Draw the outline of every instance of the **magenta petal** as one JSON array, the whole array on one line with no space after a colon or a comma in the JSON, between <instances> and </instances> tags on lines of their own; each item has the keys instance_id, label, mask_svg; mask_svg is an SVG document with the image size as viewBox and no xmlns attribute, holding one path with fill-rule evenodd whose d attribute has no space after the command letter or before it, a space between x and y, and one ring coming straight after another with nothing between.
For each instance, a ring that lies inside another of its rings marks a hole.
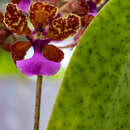
<instances>
[{"instance_id":1,"label":"magenta petal","mask_svg":"<svg viewBox=\"0 0 130 130\"><path fill-rule=\"evenodd\" d=\"M28 13L28 11L30 4L30 0L20 0L19 5L18 3L18 8L27 13Z\"/></svg>"},{"instance_id":2,"label":"magenta petal","mask_svg":"<svg viewBox=\"0 0 130 130\"><path fill-rule=\"evenodd\" d=\"M38 53L36 52L33 56L33 57L29 59L16 61L16 65L20 71L24 74L28 76L40 75L49 76L56 74L60 68L61 64L56 62L51 61L47 59L40 53Z\"/></svg>"}]
</instances>

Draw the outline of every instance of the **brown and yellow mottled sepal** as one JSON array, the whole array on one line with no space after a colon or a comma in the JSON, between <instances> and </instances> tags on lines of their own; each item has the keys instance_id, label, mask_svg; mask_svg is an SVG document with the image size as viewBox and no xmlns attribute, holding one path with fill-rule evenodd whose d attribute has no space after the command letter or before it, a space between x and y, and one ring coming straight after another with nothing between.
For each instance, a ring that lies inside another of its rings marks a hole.
<instances>
[{"instance_id":1,"label":"brown and yellow mottled sepal","mask_svg":"<svg viewBox=\"0 0 130 130\"><path fill-rule=\"evenodd\" d=\"M47 37L52 39L53 40L59 41L57 40L63 40L69 37L70 36L71 36L76 33L78 29L79 29L81 25L81 21L80 17L74 14L69 14L67 18L64 18L60 17L53 20L50 24L49 29L47 33Z\"/></svg>"},{"instance_id":2,"label":"brown and yellow mottled sepal","mask_svg":"<svg viewBox=\"0 0 130 130\"><path fill-rule=\"evenodd\" d=\"M54 6L52 5L47 4L47 3L36 2L34 3L30 6L29 12L30 16L30 20L34 27L37 28L40 26L42 28L43 28L47 25L49 24L49 23L57 14L58 9Z\"/></svg>"},{"instance_id":3,"label":"brown and yellow mottled sepal","mask_svg":"<svg viewBox=\"0 0 130 130\"><path fill-rule=\"evenodd\" d=\"M64 55L63 51L56 47L57 46L51 45L46 45L42 50L43 55L49 60L56 62L61 62L64 57Z\"/></svg>"},{"instance_id":4,"label":"brown and yellow mottled sepal","mask_svg":"<svg viewBox=\"0 0 130 130\"><path fill-rule=\"evenodd\" d=\"M6 8L6 10L4 18L5 23L11 31L19 35L24 34L26 34L31 35L31 31L28 26L27 23L26 15L20 10L18 10L16 5L14 4L8 4Z\"/></svg>"}]
</instances>

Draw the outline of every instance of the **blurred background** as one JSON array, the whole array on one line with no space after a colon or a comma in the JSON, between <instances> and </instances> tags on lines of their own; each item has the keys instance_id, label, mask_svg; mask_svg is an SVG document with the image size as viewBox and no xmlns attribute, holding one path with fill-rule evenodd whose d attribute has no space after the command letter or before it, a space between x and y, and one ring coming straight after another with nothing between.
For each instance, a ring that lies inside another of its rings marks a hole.
<instances>
[{"instance_id":1,"label":"blurred background","mask_svg":"<svg viewBox=\"0 0 130 130\"><path fill-rule=\"evenodd\" d=\"M0 78L0 130L33 130L33 129L34 109L35 105L35 80L33 80L22 78L18 76L17 77L13 76L6 76ZM42 93L41 106L41 112L40 129L42 130L46 130L46 128L52 109L61 81L61 79L52 79L44 78L43 83Z\"/></svg>"},{"instance_id":2,"label":"blurred background","mask_svg":"<svg viewBox=\"0 0 130 130\"><path fill-rule=\"evenodd\" d=\"M33 130L34 120L34 114L36 86L36 77L33 77L29 78L22 75L17 69L14 64L9 52L3 50L1 46L0 47L0 130ZM74 49L63 49L65 56L64 60L62 62L62 67L61 69L55 76L51 77L43 77L42 97L41 102L41 113L40 126L40 130L46 130L46 129L50 115L52 111L52 108L54 104L59 88L63 78L64 73L69 62ZM4 8L6 3L8 3L8 0L0 0L0 11L4 13ZM62 46L72 42L74 38L69 38L61 43L57 43L57 46ZM33 55L33 50L34 49L30 48L26 56L27 59ZM55 43L50 43L53 44Z\"/></svg>"}]
</instances>

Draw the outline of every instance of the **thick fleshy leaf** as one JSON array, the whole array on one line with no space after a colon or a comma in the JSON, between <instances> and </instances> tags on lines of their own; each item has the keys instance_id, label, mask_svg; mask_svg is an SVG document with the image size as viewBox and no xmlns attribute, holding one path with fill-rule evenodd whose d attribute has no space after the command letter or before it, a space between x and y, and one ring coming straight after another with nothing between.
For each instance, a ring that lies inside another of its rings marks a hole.
<instances>
[{"instance_id":1,"label":"thick fleshy leaf","mask_svg":"<svg viewBox=\"0 0 130 130\"><path fill-rule=\"evenodd\" d=\"M35 28L39 28L39 27L43 28L48 25L51 20L57 15L57 8L55 6L47 4L48 3L35 2L37 3L33 3L30 7L29 13L30 15L30 20L33 25Z\"/></svg>"},{"instance_id":2,"label":"thick fleshy leaf","mask_svg":"<svg viewBox=\"0 0 130 130\"><path fill-rule=\"evenodd\" d=\"M45 45L47 46L43 47L42 52L45 57L49 60L56 62L61 62L63 60L64 56L64 55L63 51L56 47L57 46L51 45Z\"/></svg>"},{"instance_id":3,"label":"thick fleshy leaf","mask_svg":"<svg viewBox=\"0 0 130 130\"><path fill-rule=\"evenodd\" d=\"M55 74L59 71L61 64L56 62L51 61L47 59L40 53L38 53L36 52L33 56L33 57L29 59L16 61L16 65L21 72L26 75L29 76L39 75L50 76Z\"/></svg>"},{"instance_id":4,"label":"thick fleshy leaf","mask_svg":"<svg viewBox=\"0 0 130 130\"><path fill-rule=\"evenodd\" d=\"M18 4L18 8L27 13L28 13L29 8L30 4L30 0L20 0L20 2Z\"/></svg>"},{"instance_id":5,"label":"thick fleshy leaf","mask_svg":"<svg viewBox=\"0 0 130 130\"><path fill-rule=\"evenodd\" d=\"M63 40L69 37L70 36L71 36L76 33L79 28L80 28L81 22L80 17L74 14L69 14L67 18L64 18L60 17L53 20L50 24L49 29L46 35L47 37L52 39L53 40L57 40L55 41L62 40Z\"/></svg>"},{"instance_id":6,"label":"thick fleshy leaf","mask_svg":"<svg viewBox=\"0 0 130 130\"><path fill-rule=\"evenodd\" d=\"M9 29L13 32L20 35L21 34L26 34L31 35L31 31L28 26L27 24L26 15L20 10L18 10L15 4L8 4L6 8L6 11L5 15L4 20Z\"/></svg>"},{"instance_id":7,"label":"thick fleshy leaf","mask_svg":"<svg viewBox=\"0 0 130 130\"><path fill-rule=\"evenodd\" d=\"M49 125L47 130L130 130L130 88L129 84L130 78L130 12L130 0L110 0L108 3L101 11L90 25L85 33L81 39L72 58L69 66L67 70L61 87L57 98Z\"/></svg>"}]
</instances>

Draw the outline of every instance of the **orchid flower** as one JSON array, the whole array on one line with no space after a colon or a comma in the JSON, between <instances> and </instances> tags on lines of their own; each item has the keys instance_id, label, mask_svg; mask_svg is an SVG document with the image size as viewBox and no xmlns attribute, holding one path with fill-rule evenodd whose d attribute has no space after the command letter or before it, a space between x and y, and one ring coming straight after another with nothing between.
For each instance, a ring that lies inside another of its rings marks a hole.
<instances>
[{"instance_id":1,"label":"orchid flower","mask_svg":"<svg viewBox=\"0 0 130 130\"><path fill-rule=\"evenodd\" d=\"M81 21L82 27L80 31L78 32L74 38L74 39L73 43L68 44L70 45L66 45L62 47L59 48L67 48L76 46L80 39L82 34L83 34L87 27L91 22L93 19L97 14L97 5L98 5L103 1L101 0L67 0L64 2L60 0L33 0L36 1L43 1L50 4L57 5L60 3L61 7L59 9L59 13L61 14L66 13L66 14L70 13L74 13L80 16L81 17ZM27 12L27 9L28 11L30 1L28 0L12 0L10 0L15 2L13 3L18 3L19 6L17 6L25 12ZM62 5L63 3L63 7Z\"/></svg>"},{"instance_id":2,"label":"orchid flower","mask_svg":"<svg viewBox=\"0 0 130 130\"><path fill-rule=\"evenodd\" d=\"M18 9L16 5L11 3L7 5L6 9L5 18L5 22L9 29L13 32L18 35L22 35L22 34L26 35L26 36L29 41L30 42L25 42L19 41L15 42L11 47L12 52L12 56L14 60L16 63L16 65L22 73L28 76L39 75L43 75L48 76L53 75L59 71L61 65L60 63L64 56L63 52L60 49L53 45L48 45L50 41L54 40L55 41L59 41L63 40L76 33L77 31L80 27L80 17L74 14L69 14L68 17L64 18L60 17L56 17L58 9L55 6L40 2L35 2L30 5L29 13L29 17L31 22L35 29L35 34L28 26L27 20L25 15L22 11ZM32 46L34 49L34 55L29 59L24 60L24 55L25 57L26 51Z\"/></svg>"}]
</instances>

